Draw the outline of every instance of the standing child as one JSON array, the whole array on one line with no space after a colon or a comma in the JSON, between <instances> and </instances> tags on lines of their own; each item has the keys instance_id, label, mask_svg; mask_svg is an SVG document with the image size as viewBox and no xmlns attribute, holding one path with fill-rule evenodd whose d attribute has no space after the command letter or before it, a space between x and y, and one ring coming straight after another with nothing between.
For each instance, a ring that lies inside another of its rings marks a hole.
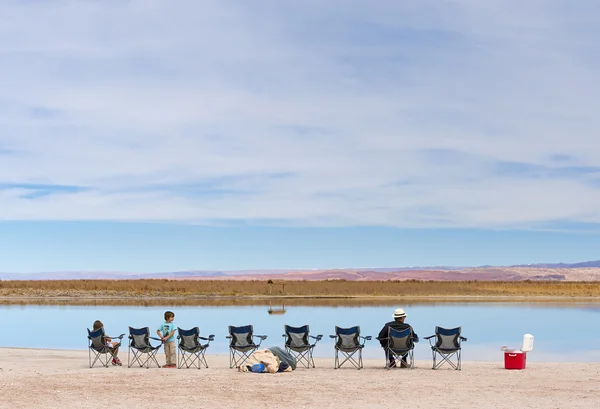
<instances>
[{"instance_id":1,"label":"standing child","mask_svg":"<svg viewBox=\"0 0 600 409\"><path fill-rule=\"evenodd\" d=\"M164 349L166 358L166 365L163 366L163 368L177 368L176 361L175 336L175 324L173 323L175 315L172 311L165 311L164 316L165 322L161 325L157 331L157 333L164 345Z\"/></svg>"}]
</instances>

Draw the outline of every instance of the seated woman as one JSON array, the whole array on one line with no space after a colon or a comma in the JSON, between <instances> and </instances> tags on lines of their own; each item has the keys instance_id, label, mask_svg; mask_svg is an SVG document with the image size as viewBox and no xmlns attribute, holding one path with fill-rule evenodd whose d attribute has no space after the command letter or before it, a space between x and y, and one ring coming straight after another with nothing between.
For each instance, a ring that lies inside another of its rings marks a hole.
<instances>
[{"instance_id":1,"label":"seated woman","mask_svg":"<svg viewBox=\"0 0 600 409\"><path fill-rule=\"evenodd\" d=\"M106 346L111 348L111 355L113 356L112 363L113 365L117 365L122 366L122 362L120 360L117 356L118 354L120 341L114 341L109 337L105 335ZM103 328L103 324L100 320L96 320L93 325L93 330L95 331L101 328Z\"/></svg>"}]
</instances>

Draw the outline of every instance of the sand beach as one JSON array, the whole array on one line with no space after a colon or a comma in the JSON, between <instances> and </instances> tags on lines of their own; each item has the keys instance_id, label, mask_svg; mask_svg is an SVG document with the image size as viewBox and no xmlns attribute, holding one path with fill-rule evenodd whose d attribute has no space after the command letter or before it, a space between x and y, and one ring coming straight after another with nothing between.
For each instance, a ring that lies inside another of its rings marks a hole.
<instances>
[{"instance_id":1,"label":"sand beach","mask_svg":"<svg viewBox=\"0 0 600 409\"><path fill-rule=\"evenodd\" d=\"M333 358L316 358L316 369L298 369L290 373L268 374L241 373L228 367L228 357L223 355L207 355L208 369L126 368L126 349L121 354L125 367L88 368L88 351L77 351L0 348L0 384L3 396L0 402L1 408L94 408L119 407L142 408L173 407L248 408L384 408L401 407L424 408L440 407L451 408L596 408L600 397L600 363L577 363L569 364L528 362L527 369L522 371L504 370L502 362L463 362L463 370L459 372L450 369L430 370L431 361L417 361L415 370L399 369L389 370L383 369L383 360L365 360L365 369L344 368L333 370Z\"/></svg>"}]
</instances>

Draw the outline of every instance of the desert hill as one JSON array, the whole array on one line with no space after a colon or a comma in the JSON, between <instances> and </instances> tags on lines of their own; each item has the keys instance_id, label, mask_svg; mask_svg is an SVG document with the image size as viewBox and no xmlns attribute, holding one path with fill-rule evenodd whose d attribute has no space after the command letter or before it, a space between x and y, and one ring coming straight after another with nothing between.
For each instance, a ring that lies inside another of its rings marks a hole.
<instances>
[{"instance_id":1,"label":"desert hill","mask_svg":"<svg viewBox=\"0 0 600 409\"><path fill-rule=\"evenodd\" d=\"M380 281L399 280L468 281L472 280L487 281L519 281L528 280L551 281L600 281L600 268L564 268L560 269L550 268L510 267L494 267L492 268L468 268L457 270L412 270L387 272L365 271L337 270L307 271L297 271L275 274L243 274L214 277L206 276L188 277L184 278L190 280L280 280L292 281L299 280L337 280L360 281ZM176 276L171 279L178 279Z\"/></svg>"},{"instance_id":2,"label":"desert hill","mask_svg":"<svg viewBox=\"0 0 600 409\"><path fill-rule=\"evenodd\" d=\"M415 280L458 281L478 280L483 281L515 281L532 280L555 281L600 281L600 260L571 264L560 263L505 266L458 267L407 267L320 269L297 269L245 270L231 271L208 271L196 270L156 273L97 272L89 271L25 273L0 273L0 280L53 280L98 279L118 280L123 279L160 279L183 280L338 280L361 281Z\"/></svg>"}]
</instances>

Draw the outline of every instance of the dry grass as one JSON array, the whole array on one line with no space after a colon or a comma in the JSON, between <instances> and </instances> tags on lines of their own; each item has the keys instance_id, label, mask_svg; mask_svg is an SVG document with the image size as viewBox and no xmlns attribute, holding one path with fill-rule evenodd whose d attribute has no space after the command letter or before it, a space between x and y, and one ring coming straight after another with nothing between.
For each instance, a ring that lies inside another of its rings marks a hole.
<instances>
[{"instance_id":1,"label":"dry grass","mask_svg":"<svg viewBox=\"0 0 600 409\"><path fill-rule=\"evenodd\" d=\"M326 281L287 281L284 295L280 286L274 286L272 296L301 297L475 297L489 297L537 296L542 297L600 297L600 282L563 282L517 281L504 282L494 281L355 281L330 280ZM0 281L0 296L45 297L213 297L236 297L269 296L269 286L266 281L185 280L54 280L50 281Z\"/></svg>"}]
</instances>

